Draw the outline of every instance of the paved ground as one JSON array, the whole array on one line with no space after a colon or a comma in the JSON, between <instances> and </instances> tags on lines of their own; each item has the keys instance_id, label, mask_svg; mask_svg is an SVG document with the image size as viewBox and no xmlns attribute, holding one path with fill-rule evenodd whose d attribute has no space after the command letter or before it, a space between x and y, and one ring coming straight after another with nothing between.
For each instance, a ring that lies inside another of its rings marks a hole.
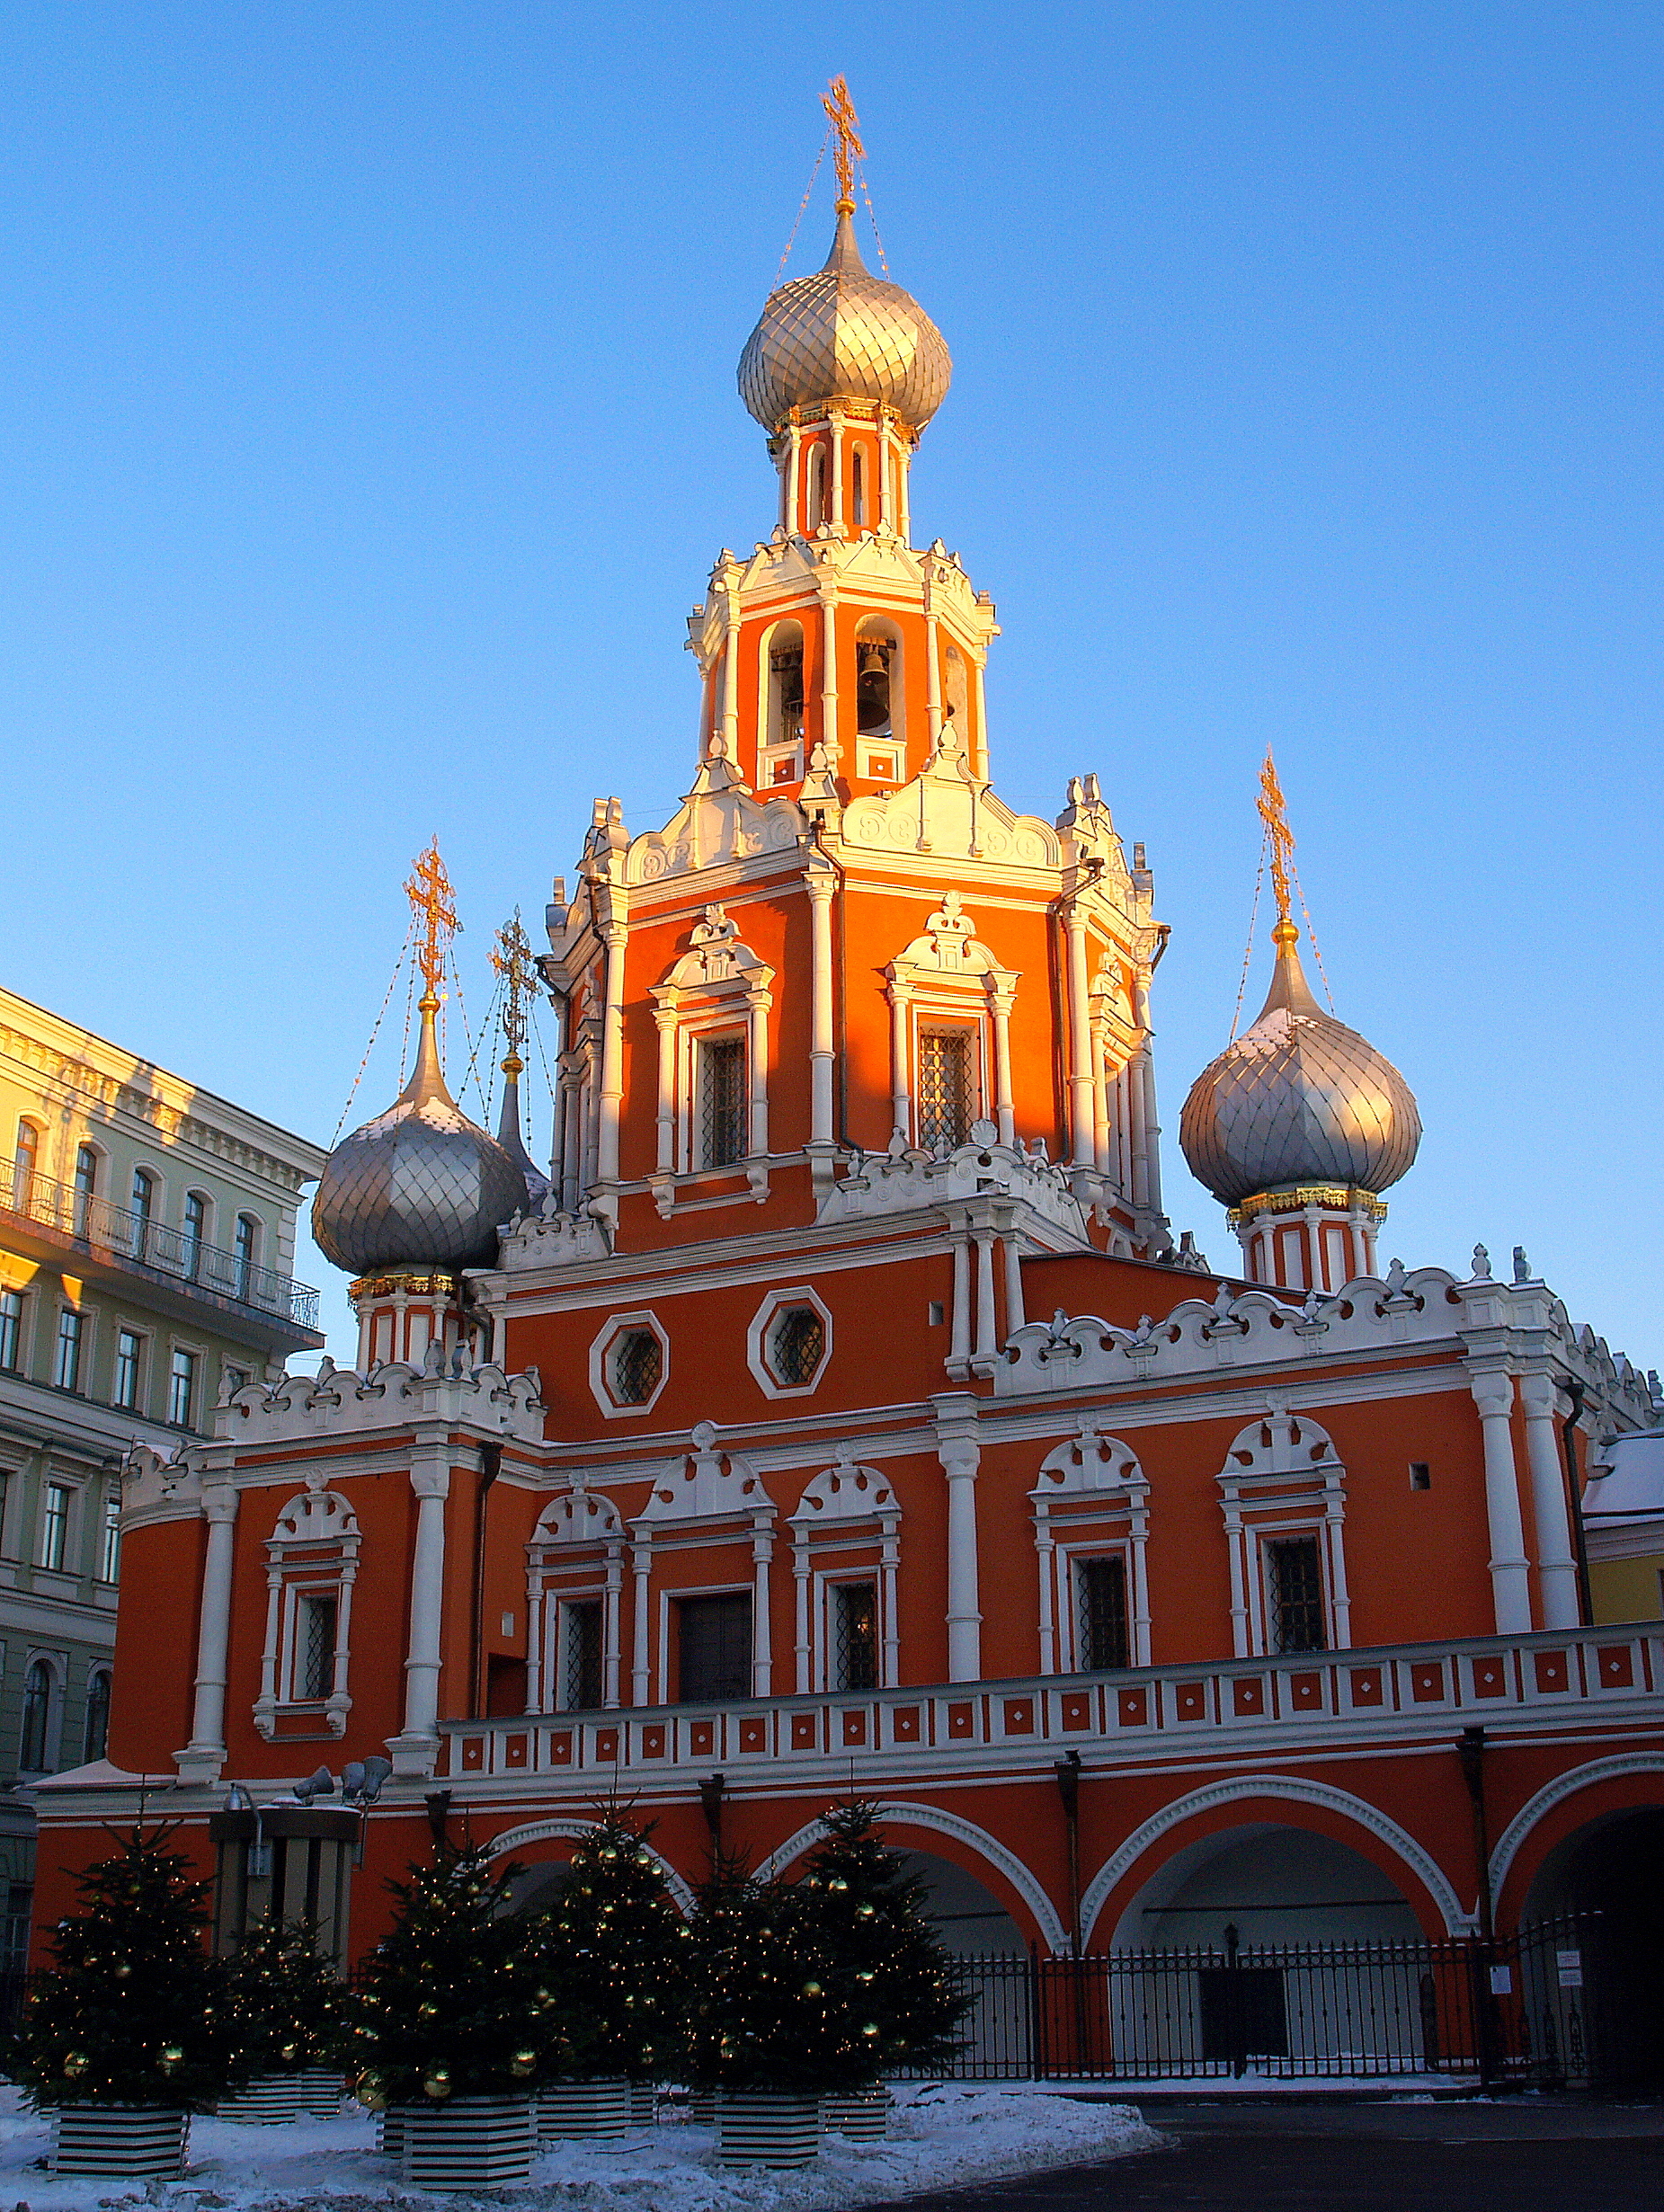
<instances>
[{"instance_id":1,"label":"paved ground","mask_svg":"<svg viewBox=\"0 0 1664 2212\"><path fill-rule=\"evenodd\" d=\"M1486 2101L1358 2105L1151 2103L1145 2117L1172 2140L1172 2148L1151 2154L911 2200L914 2212L1633 2212L1664 2204L1664 2106L1525 2099Z\"/></svg>"}]
</instances>

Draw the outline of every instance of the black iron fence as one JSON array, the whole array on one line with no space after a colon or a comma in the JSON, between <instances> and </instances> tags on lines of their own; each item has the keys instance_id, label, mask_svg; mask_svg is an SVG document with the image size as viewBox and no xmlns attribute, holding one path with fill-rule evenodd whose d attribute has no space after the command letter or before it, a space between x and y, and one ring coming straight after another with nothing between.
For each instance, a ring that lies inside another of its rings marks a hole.
<instances>
[{"instance_id":1,"label":"black iron fence","mask_svg":"<svg viewBox=\"0 0 1664 2212\"><path fill-rule=\"evenodd\" d=\"M1622 2075L1621 2027L1601 2014L1600 1930L1593 1915L1540 1923L1504 1940L1260 1946L1128 1950L1075 1958L1011 1954L966 1958L957 1961L962 1990L972 2002L954 2074L969 2079L1085 2078L1142 2081L1256 2076L1281 2079L1417 2077L1497 2086L1586 2086Z\"/></svg>"}]
</instances>

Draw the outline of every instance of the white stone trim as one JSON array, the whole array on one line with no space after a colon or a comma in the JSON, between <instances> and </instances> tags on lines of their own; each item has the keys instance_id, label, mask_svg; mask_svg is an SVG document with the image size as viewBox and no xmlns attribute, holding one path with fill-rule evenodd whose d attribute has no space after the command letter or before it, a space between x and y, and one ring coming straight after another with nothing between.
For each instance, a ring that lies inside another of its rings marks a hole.
<instances>
[{"instance_id":1,"label":"white stone trim","mask_svg":"<svg viewBox=\"0 0 1664 2212\"><path fill-rule=\"evenodd\" d=\"M592 1393L604 1417L617 1419L643 1416L653 1410L668 1382L672 1348L668 1333L651 1309L610 1314L590 1347L589 1378ZM648 1397L637 1402L622 1404L613 1396L607 1376L608 1361L613 1345L627 1330L644 1329L656 1337L662 1348L661 1370L658 1382Z\"/></svg>"},{"instance_id":2,"label":"white stone trim","mask_svg":"<svg viewBox=\"0 0 1664 2212\"><path fill-rule=\"evenodd\" d=\"M1441 1866L1406 1830L1365 1800L1341 1790L1297 1777L1266 1774L1238 1776L1199 1789L1163 1808L1135 1831L1100 1868L1081 1896L1081 1925L1089 1939L1097 1917L1123 1878L1160 1839L1195 1816L1224 1804L1255 1799L1282 1799L1313 1806L1336 1813L1360 1826L1388 1845L1417 1876L1444 1917L1449 1934L1469 1932L1475 1923Z\"/></svg>"},{"instance_id":3,"label":"white stone trim","mask_svg":"<svg viewBox=\"0 0 1664 2212\"><path fill-rule=\"evenodd\" d=\"M596 1822L557 1818L547 1818L525 1824L492 1840L486 1848L494 1860L537 1842L560 1839L581 1839L592 1832ZM692 1888L668 1861L644 1839L642 1845L658 1864L670 1892L685 1917L691 1918L697 1906Z\"/></svg>"},{"instance_id":4,"label":"white stone trim","mask_svg":"<svg viewBox=\"0 0 1664 2212\"><path fill-rule=\"evenodd\" d=\"M1493 1848L1490 1862L1490 1882L1493 1897L1499 1895L1517 1853L1532 1829L1559 1804L1583 1789L1640 1773L1655 1773L1664 1776L1664 1750L1656 1753L1642 1752L1600 1759L1562 1774L1538 1790L1514 1817ZM1585 1637L1592 1637L1597 1630L1583 1630Z\"/></svg>"}]
</instances>

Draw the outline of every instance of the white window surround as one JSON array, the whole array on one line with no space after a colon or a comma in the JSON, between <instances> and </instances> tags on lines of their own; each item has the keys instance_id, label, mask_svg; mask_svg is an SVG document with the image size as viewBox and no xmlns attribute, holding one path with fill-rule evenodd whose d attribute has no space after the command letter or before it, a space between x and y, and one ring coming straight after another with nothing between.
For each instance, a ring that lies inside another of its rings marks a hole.
<instances>
[{"instance_id":1,"label":"white window surround","mask_svg":"<svg viewBox=\"0 0 1664 2212\"><path fill-rule=\"evenodd\" d=\"M1104 1435L1090 1416L1081 1417L1079 1435L1054 1448L1043 1461L1037 1487L1031 1491L1039 1573L1040 1674L1076 1671L1078 1666L1076 1607L1072 1563L1076 1558L1123 1557L1126 1568L1128 1654L1132 1666L1151 1665L1151 1624L1147 1568L1149 1480L1132 1449L1119 1439Z\"/></svg>"},{"instance_id":2,"label":"white window surround","mask_svg":"<svg viewBox=\"0 0 1664 2212\"><path fill-rule=\"evenodd\" d=\"M649 1639L655 1618L649 1593L654 1560L663 1552L687 1548L703 1550L726 1541L750 1543L753 1608L752 1695L771 1694L772 1666L769 1591L778 1512L761 1479L741 1455L718 1449L716 1425L701 1421L691 1432L692 1451L679 1462L663 1463L641 1514L632 1522L631 1567L634 1582L631 1702L649 1703L654 1687ZM715 1595L745 1586L731 1583L661 1592L655 1615L658 1636L657 1694L660 1703L670 1699L670 1645L667 1606L670 1596Z\"/></svg>"},{"instance_id":3,"label":"white window surround","mask_svg":"<svg viewBox=\"0 0 1664 2212\"><path fill-rule=\"evenodd\" d=\"M45 1666L49 1681L49 1702L42 1744L43 1763L40 1768L21 1769L22 1731L23 1715L20 1713L20 1769L23 1772L45 1773L57 1771L60 1752L67 1671L67 1657L63 1653L31 1647L25 1652L22 1677L26 1691L30 1673L38 1663Z\"/></svg>"},{"instance_id":4,"label":"white window surround","mask_svg":"<svg viewBox=\"0 0 1664 2212\"><path fill-rule=\"evenodd\" d=\"M832 1319L828 1307L811 1286L802 1285L770 1292L753 1317L747 1334L747 1364L763 1394L772 1399L806 1397L818 1390L826 1372L832 1351ZM822 1319L824 1334L823 1354L811 1380L805 1384L788 1384L779 1381L768 1366L768 1334L781 1310L795 1307L811 1307Z\"/></svg>"},{"instance_id":5,"label":"white window surround","mask_svg":"<svg viewBox=\"0 0 1664 2212\"><path fill-rule=\"evenodd\" d=\"M1313 1420L1291 1415L1285 1402L1271 1400L1264 1416L1238 1432L1218 1478L1230 1558L1233 1650L1236 1657L1268 1656L1273 1648L1268 1614L1264 1543L1277 1537L1315 1537L1322 1576L1328 1648L1350 1648L1349 1603L1344 1552L1345 1470L1326 1431Z\"/></svg>"},{"instance_id":6,"label":"white window surround","mask_svg":"<svg viewBox=\"0 0 1664 2212\"><path fill-rule=\"evenodd\" d=\"M319 1718L335 1737L344 1734L352 1701L348 1690L351 1599L361 1540L356 1517L344 1497L323 1488L321 1476L307 1491L289 1500L278 1515L271 1538L266 1539L268 1606L260 1693L254 1709L254 1727L266 1740L274 1739L281 1714ZM293 1695L304 1614L300 1599L308 1595L332 1599L336 1608L333 1682L330 1696L319 1701Z\"/></svg>"},{"instance_id":7,"label":"white window surround","mask_svg":"<svg viewBox=\"0 0 1664 2212\"><path fill-rule=\"evenodd\" d=\"M650 990L659 1036L656 1166L651 1180L662 1212L668 1213L673 1202L675 1177L700 1173L748 1175L756 1197L767 1196L769 1022L775 972L740 939L739 924L718 904L707 907L690 932L690 949L675 961L664 981ZM746 1038L747 1108L747 1159L710 1171L699 1168L697 1153L699 1114L697 1038L713 1033L741 1034Z\"/></svg>"},{"instance_id":8,"label":"white window surround","mask_svg":"<svg viewBox=\"0 0 1664 2212\"><path fill-rule=\"evenodd\" d=\"M853 1447L844 1446L835 1464L822 1470L805 1487L797 1507L790 1516L796 1597L796 1689L798 1695L829 1690L833 1641L830 1618L831 1593L839 1584L871 1580L876 1587L878 1687L899 1683L899 1618L897 1596L901 1509L890 1481L876 1469L856 1462Z\"/></svg>"},{"instance_id":9,"label":"white window surround","mask_svg":"<svg viewBox=\"0 0 1664 2212\"><path fill-rule=\"evenodd\" d=\"M923 928L886 966L886 995L892 1012L893 1124L912 1142L914 1136L918 1026L934 1017L974 1026L982 1041L980 1113L995 1122L1000 1143L1011 1145L1015 1136L1009 1024L1019 974L1001 968L992 951L976 938L958 891L949 890ZM992 1034L992 1069L988 1046Z\"/></svg>"},{"instance_id":10,"label":"white window surround","mask_svg":"<svg viewBox=\"0 0 1664 2212\"><path fill-rule=\"evenodd\" d=\"M612 1709L619 1704L621 1633L621 1594L626 1532L616 1505L585 1487L576 1487L544 1508L528 1546L528 1711L557 1710L565 1695L562 1606L574 1601L599 1600L602 1606L602 1702Z\"/></svg>"},{"instance_id":11,"label":"white window surround","mask_svg":"<svg viewBox=\"0 0 1664 2212\"><path fill-rule=\"evenodd\" d=\"M624 1418L650 1413L667 1384L670 1366L670 1342L667 1331L650 1309L612 1315L592 1345L589 1362L591 1390L598 1406L607 1418ZM660 1377L651 1394L638 1402L622 1403L613 1395L609 1370L611 1355L619 1338L636 1329L647 1331L658 1339L661 1348Z\"/></svg>"}]
</instances>

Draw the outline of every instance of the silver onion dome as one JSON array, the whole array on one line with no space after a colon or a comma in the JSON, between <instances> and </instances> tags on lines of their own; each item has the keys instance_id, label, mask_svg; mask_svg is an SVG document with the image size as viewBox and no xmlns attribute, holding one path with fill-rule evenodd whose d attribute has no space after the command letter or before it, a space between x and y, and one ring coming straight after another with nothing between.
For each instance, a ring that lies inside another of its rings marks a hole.
<instances>
[{"instance_id":1,"label":"silver onion dome","mask_svg":"<svg viewBox=\"0 0 1664 2212\"><path fill-rule=\"evenodd\" d=\"M1261 1014L1199 1075L1182 1108L1180 1147L1195 1176L1222 1203L1233 1206L1258 1194L1315 1185L1339 1185L1378 1195L1403 1176L1415 1159L1422 1131L1414 1097L1398 1070L1365 1038L1320 1008L1308 987L1297 955L1298 928L1285 919L1275 930L1277 969Z\"/></svg>"},{"instance_id":2,"label":"silver onion dome","mask_svg":"<svg viewBox=\"0 0 1664 2212\"><path fill-rule=\"evenodd\" d=\"M784 284L770 295L741 357L738 371L739 395L750 413L770 431L776 430L792 410L842 398L888 406L915 432L922 430L940 405L951 379L951 360L940 332L909 293L866 270L857 243L848 201L841 201L833 245L823 269Z\"/></svg>"},{"instance_id":3,"label":"silver onion dome","mask_svg":"<svg viewBox=\"0 0 1664 2212\"><path fill-rule=\"evenodd\" d=\"M312 1232L328 1259L356 1275L386 1270L455 1271L495 1263L500 1226L528 1206L528 1186L522 1171L499 1143L463 1115L449 1094L440 1065L433 1021L438 1001L424 998L416 1068L393 1106L342 1141L327 1159L312 1205Z\"/></svg>"}]
</instances>

